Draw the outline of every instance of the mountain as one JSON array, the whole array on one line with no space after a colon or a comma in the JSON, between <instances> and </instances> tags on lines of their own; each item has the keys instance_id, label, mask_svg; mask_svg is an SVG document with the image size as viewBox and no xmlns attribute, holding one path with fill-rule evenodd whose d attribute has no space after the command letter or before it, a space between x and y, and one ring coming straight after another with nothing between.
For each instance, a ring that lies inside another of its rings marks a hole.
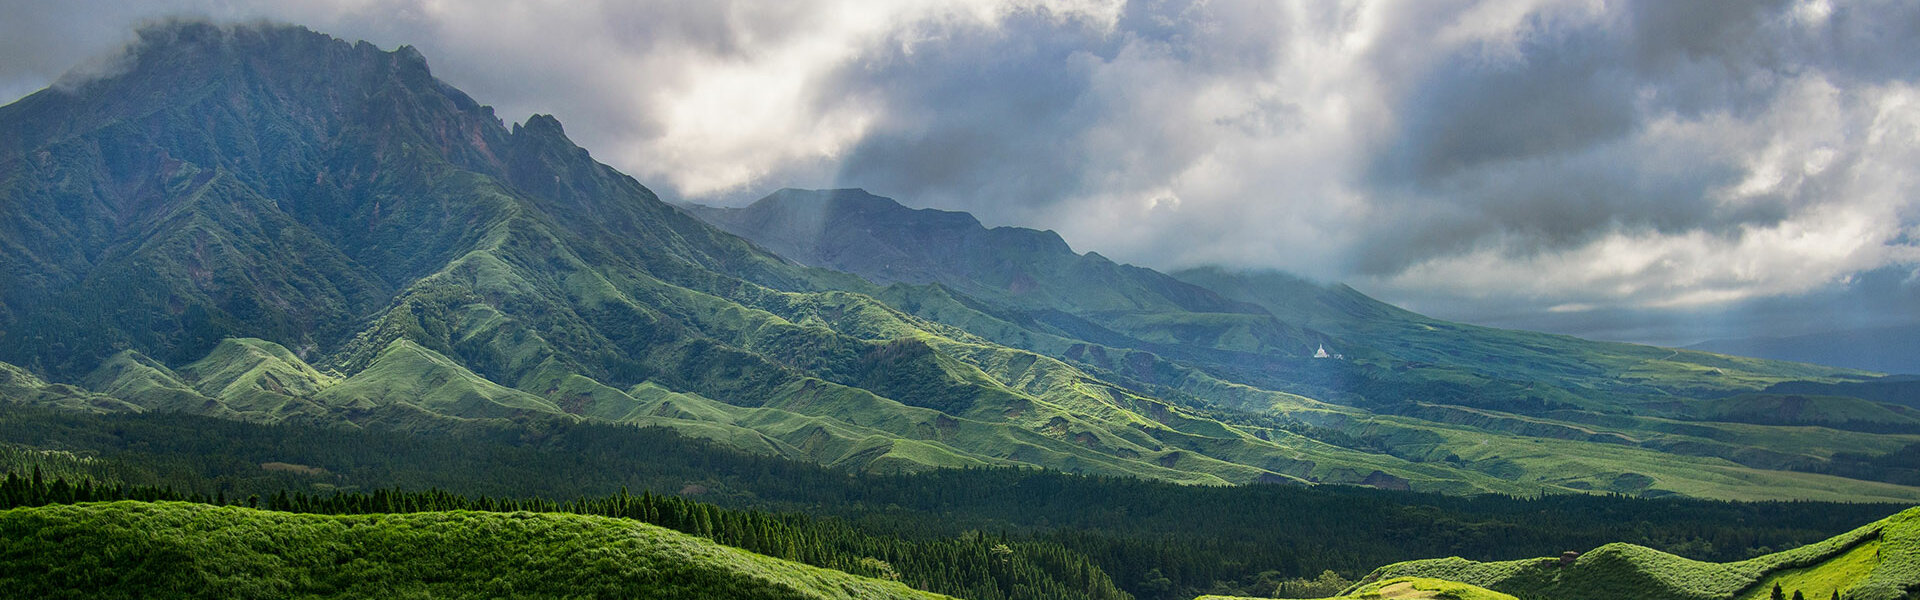
<instances>
[{"instance_id":1,"label":"mountain","mask_svg":"<svg viewBox=\"0 0 1920 600\"><path fill-rule=\"evenodd\" d=\"M1906 432L1897 437L1841 434L1854 441L1877 439L1883 453L1915 440L1913 414L1882 399L1836 398L1809 403L1766 392L1774 385L1847 386L1874 380L1871 373L1482 327L1438 320L1385 304L1345 286L1315 283L1283 273L1195 269L1168 275L1073 251L1053 233L1013 227L987 228L965 213L906 207L860 190L782 190L742 208L688 207L698 216L801 263L851 272L885 288L874 296L905 312L968 330L994 342L1047 354L1237 426L1273 423L1275 417L1316 439L1414 461L1480 463L1469 468L1513 477L1548 470L1560 475L1556 484L1641 493L1639 475L1679 454L1729 461L1763 469L1801 468L1813 464L1777 451L1783 440L1832 448L1829 432L1803 428L1758 430L1737 424L1789 426L1817 423L1866 433ZM1468 438L1474 448L1504 446L1471 459L1456 450ZM1539 443L1556 447L1541 455Z\"/></svg>"},{"instance_id":2,"label":"mountain","mask_svg":"<svg viewBox=\"0 0 1920 600\"><path fill-rule=\"evenodd\" d=\"M626 519L546 513L435 512L350 516L296 514L173 502L123 502L21 508L0 512L0 530L11 543L0 559L0 584L20 597L205 597L211 589L226 597L569 597L829 599L938 599L946 596L914 590L904 585L790 562L719 545L710 540Z\"/></svg>"},{"instance_id":3,"label":"mountain","mask_svg":"<svg viewBox=\"0 0 1920 600\"><path fill-rule=\"evenodd\" d=\"M1211 267L1166 274L1072 251L1055 233L1014 227L986 228L967 213L910 208L860 190L781 190L744 208L688 207L702 218L800 263L849 272L879 284L930 284L961 295L970 308L1022 330L1020 336L998 332L900 291L877 296L918 315L948 321L1004 343L1054 354L1072 353L1074 343L1146 351L1184 364L1199 365L1220 378L1328 398L1384 387L1397 388L1379 396L1404 395L1410 385L1427 398L1444 397L1504 411L1564 405L1605 411L1637 404L1648 413L1677 396L1716 395L1753 389L1749 380L1867 378L1867 373L1780 362L1746 360L1708 354L1444 322L1388 305L1343 285L1322 285L1275 271L1234 272ZM1321 349L1342 355L1342 360L1306 361ZM1370 372L1364 366L1387 366L1392 372Z\"/></svg>"},{"instance_id":4,"label":"mountain","mask_svg":"<svg viewBox=\"0 0 1920 600\"><path fill-rule=\"evenodd\" d=\"M1076 254L1057 233L1014 227L986 228L969 213L909 208L858 189L808 191L785 188L742 209L687 206L695 215L800 263L856 274L877 283L938 284L972 298L1036 311L1036 319L1061 321L1055 327L1071 330L1075 317L1139 339L1193 342L1206 337L1209 346L1303 356L1312 355L1317 337L1269 318L1255 305L1234 301L1152 270L1114 262L1094 253ZM1209 331L1184 332L1185 324L1169 324L1131 319L1136 315L1178 312L1211 315L1220 322ZM1044 314L1049 308L1072 316Z\"/></svg>"},{"instance_id":5,"label":"mountain","mask_svg":"<svg viewBox=\"0 0 1920 600\"><path fill-rule=\"evenodd\" d=\"M798 266L685 214L568 141L558 121L540 114L510 128L485 107L434 77L417 51L352 44L299 28L182 22L144 29L116 75L39 92L0 110L0 193L6 198L0 236L0 358L34 377L8 400L111 410L176 410L265 421L300 419L356 425L377 421L429 428L446 419L554 418L659 425L784 456L860 470L1018 464L1199 483L1326 480L1354 483L1403 461L1326 447L1354 457L1335 472L1290 459L1299 452L1199 417L1051 358L987 342L971 333L903 314L864 293L881 291L850 275ZM1492 477L1413 467L1421 481L1469 480L1470 489L1509 489Z\"/></svg>"},{"instance_id":6,"label":"mountain","mask_svg":"<svg viewBox=\"0 0 1920 600\"><path fill-rule=\"evenodd\" d=\"M1837 454L1889 455L1920 440L1905 411L1823 401L1847 418L1797 412L1786 422L1714 402L1782 384L1841 385L1871 380L1855 371L1460 326L1413 315L1341 288L1313 287L1300 302L1272 278L1240 277L1234 287L1190 273L1178 278L1074 252L1056 235L1013 228L988 230L966 215L910 210L861 192L785 192L735 215L749 241L709 225L573 145L556 118L536 114L515 125L433 75L418 51L349 43L297 27L172 22L143 29L114 73L41 91L0 109L0 362L0 404L35 404L79 411L182 412L258 422L432 430L472 421L575 422L660 426L743 449L852 470L887 471L1013 465L1200 484L1340 484L1449 493L1607 492L1740 499L1920 500L1920 487L1813 473ZM814 221L831 234L799 235Z\"/></svg>"},{"instance_id":7,"label":"mountain","mask_svg":"<svg viewBox=\"0 0 1920 600\"><path fill-rule=\"evenodd\" d=\"M1898 374L1920 374L1920 324L1847 330L1783 337L1763 337L1711 340L1687 346L1691 349L1726 354L1802 362Z\"/></svg>"},{"instance_id":8,"label":"mountain","mask_svg":"<svg viewBox=\"0 0 1920 600\"><path fill-rule=\"evenodd\" d=\"M1363 585L1405 577L1424 577L1458 582L1524 598L1551 598L1571 600L1612 598L1757 600L1767 598L1777 586L1784 594L1814 599L1834 597L1864 600L1902 600L1920 593L1920 511L1919 507L1822 542L1734 563L1699 562L1631 544L1609 544L1572 557L1484 563L1455 558L1407 562L1379 568L1362 581Z\"/></svg>"}]
</instances>

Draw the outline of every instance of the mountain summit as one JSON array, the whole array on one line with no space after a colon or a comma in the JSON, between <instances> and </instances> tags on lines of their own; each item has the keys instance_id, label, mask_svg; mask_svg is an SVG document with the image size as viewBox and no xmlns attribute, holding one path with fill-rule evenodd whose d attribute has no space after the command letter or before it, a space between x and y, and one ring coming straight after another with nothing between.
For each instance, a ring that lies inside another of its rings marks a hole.
<instances>
[{"instance_id":1,"label":"mountain summit","mask_svg":"<svg viewBox=\"0 0 1920 600\"><path fill-rule=\"evenodd\" d=\"M986 228L970 214L930 209L912 209L859 189L809 191L785 188L740 210L692 206L694 213L729 231L759 242L774 252L807 264L858 274L880 283L939 283L967 294L1033 306L1064 306L1079 311L1174 309L1204 312L1246 312L1252 307L1228 301L1213 293L1142 268L1116 264L1096 254L1077 255L1057 233L1014 227Z\"/></svg>"},{"instance_id":2,"label":"mountain summit","mask_svg":"<svg viewBox=\"0 0 1920 600\"><path fill-rule=\"evenodd\" d=\"M1057 233L1017 227L986 228L969 213L910 208L859 189L813 191L784 189L741 209L690 207L701 218L804 264L857 274L877 283L937 284L972 297L1032 312L1056 311L1092 321L1105 328L1138 329L1123 322L1125 315L1174 312L1219 315L1220 319L1246 321L1239 331L1198 334L1244 338L1227 345L1287 355L1310 355L1319 340L1314 335L1262 318L1266 312L1254 304L1229 300L1209 290L1145 268L1116 263L1095 253L1077 254ZM1150 337L1179 337L1178 331L1129 331Z\"/></svg>"}]
</instances>

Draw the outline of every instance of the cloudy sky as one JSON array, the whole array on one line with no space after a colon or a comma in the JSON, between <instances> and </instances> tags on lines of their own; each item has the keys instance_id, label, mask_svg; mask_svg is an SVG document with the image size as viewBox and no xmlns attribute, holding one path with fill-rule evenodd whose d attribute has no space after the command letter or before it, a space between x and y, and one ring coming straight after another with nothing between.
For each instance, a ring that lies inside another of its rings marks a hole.
<instances>
[{"instance_id":1,"label":"cloudy sky","mask_svg":"<svg viewBox=\"0 0 1920 600\"><path fill-rule=\"evenodd\" d=\"M1078 249L1161 269L1208 264L1280 269L1341 282L1437 317L1674 345L1716 337L1792 334L1920 321L1920 59L1920 3L1860 1L1463 1L751 0L624 1L210 0L0 2L0 102L29 93L125 43L139 22L169 16L294 22L347 39L420 47L440 77L514 118L551 112L598 158L632 174L672 200L740 205L779 187L862 187L910 205L972 211L987 223L1056 229Z\"/></svg>"}]
</instances>

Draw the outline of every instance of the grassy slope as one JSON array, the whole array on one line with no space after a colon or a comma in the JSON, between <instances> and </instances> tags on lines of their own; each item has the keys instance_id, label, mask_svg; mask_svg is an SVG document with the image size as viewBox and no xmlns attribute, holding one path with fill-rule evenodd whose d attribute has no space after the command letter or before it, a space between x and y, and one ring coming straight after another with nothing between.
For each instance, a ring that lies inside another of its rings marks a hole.
<instances>
[{"instance_id":1,"label":"grassy slope","mask_svg":"<svg viewBox=\"0 0 1920 600\"><path fill-rule=\"evenodd\" d=\"M1423 466L1454 465L1519 486L1657 496L1670 494L1736 500L1764 500L1786 498L1907 503L1920 500L1911 487L1860 481L1829 476L1755 468L1715 456L1697 456L1621 443L1597 443L1584 440L1504 432L1501 427L1472 422L1457 424L1400 417L1342 418L1324 423L1354 434L1374 439ZM1889 451L1914 438L1910 436L1877 436L1818 428L1751 427L1758 430L1743 434L1754 444L1776 443L1790 450L1798 444L1822 448L1868 445L1876 451ZM1668 436L1651 441L1680 444L1695 438Z\"/></svg>"},{"instance_id":2,"label":"grassy slope","mask_svg":"<svg viewBox=\"0 0 1920 600\"><path fill-rule=\"evenodd\" d=\"M40 405L85 412L138 412L144 410L139 406L115 397L94 392L72 385L48 383L25 369L10 364L0 363L0 404L13 403Z\"/></svg>"},{"instance_id":3,"label":"grassy slope","mask_svg":"<svg viewBox=\"0 0 1920 600\"><path fill-rule=\"evenodd\" d=\"M1483 563L1456 558L1416 561L1386 566L1374 571L1363 583L1407 576L1429 577L1472 584L1521 597L1566 600L1623 598L1708 600L1758 597L1769 593L1774 583L1802 591L1810 598L1825 598L1838 589L1844 598L1866 600L1899 600L1920 590L1920 508L1910 510L1816 544L1733 563L1704 563L1629 544L1609 544L1583 554L1572 565L1563 567L1553 558Z\"/></svg>"},{"instance_id":4,"label":"grassy slope","mask_svg":"<svg viewBox=\"0 0 1920 600\"><path fill-rule=\"evenodd\" d=\"M133 350L125 350L108 359L80 382L84 387L125 400L146 410L190 413L239 419L248 417L235 412L221 403L202 394L184 381L180 375L162 363Z\"/></svg>"},{"instance_id":5,"label":"grassy slope","mask_svg":"<svg viewBox=\"0 0 1920 600\"><path fill-rule=\"evenodd\" d=\"M1293 468L1270 464L1268 468L1306 479L1318 479L1342 469L1377 469L1409 479L1413 489L1452 492L1533 488L1686 494L1719 498L1873 498L1905 502L1918 498L1911 489L1772 470L1783 460L1821 461L1839 451L1885 453L1920 439L1913 436L1854 433L1814 427L1787 427L1701 422L1587 412L1561 412L1548 419L1459 406L1404 416L1380 416L1279 392L1220 380L1197 370L1173 367L1174 377L1159 380L1176 390L1255 412L1268 410L1373 441L1371 453L1335 447L1278 430L1265 430L1269 437L1295 451ZM945 322L958 323L1004 344L1064 349L1075 342L1032 332L968 307L938 290L894 285L883 296L890 303ZM1450 453L1468 459L1456 465L1440 461ZM1475 477L1511 482L1491 485ZM1141 356L1117 350L1115 356ZM1586 437L1606 438L1598 444Z\"/></svg>"},{"instance_id":6,"label":"grassy slope","mask_svg":"<svg viewBox=\"0 0 1920 600\"><path fill-rule=\"evenodd\" d=\"M1319 406L1354 432L1371 435L1397 429L1381 439L1413 438L1392 455L1362 453L1275 430L1263 440L1245 430L1182 416L1178 409L1109 385L1091 385L1092 378L1059 361L1001 347L928 334L928 329L970 339L883 309L863 297L844 294L784 294L776 307L787 316L738 308L708 330L753 349L781 337L767 331L799 328L828 314L868 329L867 335L917 334L932 360L916 368L943 376L962 389L999 390L989 397L975 397L971 413L952 418L828 382L802 380L765 388L760 407L739 407L708 401L708 410L644 409L639 401L588 378L535 369L521 384L546 394L544 398L498 386L400 335L346 384L319 394L321 404L351 410L395 401L462 418L505 416L523 410L672 426L689 433L826 464L903 468L1020 462L1101 473L1120 473L1198 482L1248 481L1262 472L1237 465L1250 464L1280 476L1315 481L1355 483L1381 470L1419 490L1527 492L1550 486L1632 492L1654 489L1712 497L1753 498L1771 497L1913 499L1908 489L1825 477L1752 470L1718 460L1695 460L1659 452L1487 432L1487 423L1452 429L1409 419L1356 419L1334 407ZM285 351L262 341L233 341L185 371L193 373L260 373L264 363L326 386L326 379ZM203 377L202 387L229 397L279 396L261 388L297 377L260 378L251 386L234 385L244 377ZM455 324L541 342L537 337L497 332L517 322L482 306ZM1460 470L1425 453L1458 446L1470 469ZM1652 481L1635 488L1615 489L1622 474L1653 472ZM1513 479L1513 468L1555 474L1553 479ZM705 295L667 288L693 301L724 303ZM1292 408L1317 406L1271 393ZM1433 438L1443 442L1418 453L1413 448ZM476 337L454 328L448 339ZM680 394L684 404L700 395ZM1781 435L1761 435L1777 444Z\"/></svg>"},{"instance_id":7,"label":"grassy slope","mask_svg":"<svg viewBox=\"0 0 1920 600\"><path fill-rule=\"evenodd\" d=\"M1352 358L1368 361L1384 357L1410 362L1415 372L1439 381L1484 382L1493 381L1539 382L1605 402L1598 406L1640 405L1645 409L1680 396L1761 390L1780 381L1851 381L1874 375L1863 371L1612 342L1598 342L1561 335L1500 329L1442 321L1384 304L1346 286L1325 286L1277 272L1236 273L1219 269L1198 269L1175 273L1176 278L1210 289L1232 299L1257 304L1285 320L1293 320L1359 346Z\"/></svg>"},{"instance_id":8,"label":"grassy slope","mask_svg":"<svg viewBox=\"0 0 1920 600\"><path fill-rule=\"evenodd\" d=\"M453 512L358 516L322 516L181 503L126 502L15 509L0 513L0 584L11 595L50 598L280 598L319 595L343 597L563 597L835 599L870 598L943 598L901 585L761 556L650 525L619 519L557 514Z\"/></svg>"},{"instance_id":9,"label":"grassy slope","mask_svg":"<svg viewBox=\"0 0 1920 600\"><path fill-rule=\"evenodd\" d=\"M1337 597L1325 600L1517 600L1513 596L1462 583L1438 579L1418 577L1396 577L1361 585ZM1221 596L1202 596L1196 600L1262 600L1255 598Z\"/></svg>"},{"instance_id":10,"label":"grassy slope","mask_svg":"<svg viewBox=\"0 0 1920 600\"><path fill-rule=\"evenodd\" d=\"M1732 421L1763 424L1795 424L1804 423L1844 427L1889 426L1904 426L1920 432L1920 411L1896 404L1884 404L1853 397L1813 395L1754 393L1705 401L1695 404L1692 412L1703 420Z\"/></svg>"},{"instance_id":11,"label":"grassy slope","mask_svg":"<svg viewBox=\"0 0 1920 600\"><path fill-rule=\"evenodd\" d=\"M1879 561L1882 542L1876 539L1862 543L1834 558L1814 566L1784 570L1768 575L1745 593L1739 596L1740 600L1767 600L1774 586L1780 586L1786 595L1799 590L1807 598L1816 599L1824 597L1830 598L1834 592L1845 592L1865 581L1872 573Z\"/></svg>"},{"instance_id":12,"label":"grassy slope","mask_svg":"<svg viewBox=\"0 0 1920 600\"><path fill-rule=\"evenodd\" d=\"M890 285L868 292L903 312L962 329L992 342L1057 358L1142 391L1142 384L1173 393L1153 400L1173 407L1192 400L1231 410L1303 421L1371 442L1365 450L1299 442L1291 432L1241 426L1291 449L1291 455L1236 456L1218 448L1205 454L1311 481L1357 481L1377 470L1414 488L1440 491L1589 490L1736 498L1789 497L1915 499L1909 489L1779 473L1778 469L1815 464L1838 452L1885 453L1917 440L1911 435L1850 434L1809 427L1754 427L1743 424L1905 424L1903 416L1832 402L1818 403L1803 417L1727 400L1695 401L1683 396L1759 389L1783 378L1835 378L1844 371L1459 325L1438 321L1380 303L1352 290L1281 277L1204 272L1181 274L1233 300L1143 269L1115 267L1096 256L1075 255L1050 234L1014 228L986 229L963 213L908 209L857 190L814 191L784 190L745 209L696 209L699 215L806 262L842 268ZM1273 319L1338 333L1334 348L1354 353L1351 361L1290 360L1231 322ZM1329 395L1369 394L1376 405L1402 396L1427 401L1387 406L1393 416L1380 416L1258 386ZM1124 307L1101 295L1125 290L1137 302ZM1521 415L1525 401L1560 410ZM933 248L907 242L924 238L953 240ZM1014 271L1035 275L1031 284L1005 280ZM987 359L971 361L1014 384ZM1131 413L1155 416L1154 407L1132 403Z\"/></svg>"}]
</instances>

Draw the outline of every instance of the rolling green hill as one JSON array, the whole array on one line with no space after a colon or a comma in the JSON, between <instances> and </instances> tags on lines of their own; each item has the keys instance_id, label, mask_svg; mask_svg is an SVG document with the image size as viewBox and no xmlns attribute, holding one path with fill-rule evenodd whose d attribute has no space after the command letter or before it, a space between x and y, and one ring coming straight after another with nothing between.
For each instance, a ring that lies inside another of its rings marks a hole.
<instances>
[{"instance_id":1,"label":"rolling green hill","mask_svg":"<svg viewBox=\"0 0 1920 600\"><path fill-rule=\"evenodd\" d=\"M21 508L0 512L0 584L9 596L51 598L497 597L502 598L604 597L650 598L933 599L946 596L917 591L895 582L877 580L761 556L674 531L625 519L544 513L437 512L356 516L322 516L173 502L125 502Z\"/></svg>"},{"instance_id":2,"label":"rolling green hill","mask_svg":"<svg viewBox=\"0 0 1920 600\"><path fill-rule=\"evenodd\" d=\"M1777 584L1787 596L1799 592L1807 598L1828 598L1837 592L1842 598L1866 600L1899 600L1920 594L1920 509L1913 509L1822 542L1730 564L1700 562L1629 544L1611 544L1588 551L1566 565L1556 558L1484 563L1455 558L1407 562L1383 567L1367 577L1363 584L1410 576L1440 579L1479 586L1521 598L1582 599L1586 598L1705 599L1766 599Z\"/></svg>"},{"instance_id":3,"label":"rolling green hill","mask_svg":"<svg viewBox=\"0 0 1920 600\"><path fill-rule=\"evenodd\" d=\"M785 192L759 205L769 228L800 224L817 205L835 226L870 224L866 234L827 245L804 239L762 245L807 256L870 257L849 273L804 266L702 222L572 144L558 120L537 114L516 125L434 76L417 50L353 44L297 27L176 22L143 28L117 74L41 91L0 109L0 362L0 401L88 411L175 411L233 419L428 430L472 422L537 419L661 426L757 452L868 472L1015 465L1199 484L1339 484L1453 493L1607 492L1737 499L1920 500L1920 488L1813 473L1836 455L1883 456L1920 441L1904 420L1845 404L1875 427L1818 428L1859 418L1770 421L1711 401L1801 380L1829 386L1866 380L1862 373L1443 324L1333 288L1312 298L1344 318L1301 317L1271 288L1208 286L1074 252L1055 235L1016 229L986 230L964 215L910 211L866 194ZM1310 358L1324 344L1345 359Z\"/></svg>"},{"instance_id":4,"label":"rolling green hill","mask_svg":"<svg viewBox=\"0 0 1920 600\"><path fill-rule=\"evenodd\" d=\"M1395 577L1361 585L1338 596L1326 600L1515 600L1513 596L1462 583L1423 577ZM1202 596L1197 600L1261 600L1255 598L1208 595Z\"/></svg>"}]
</instances>

